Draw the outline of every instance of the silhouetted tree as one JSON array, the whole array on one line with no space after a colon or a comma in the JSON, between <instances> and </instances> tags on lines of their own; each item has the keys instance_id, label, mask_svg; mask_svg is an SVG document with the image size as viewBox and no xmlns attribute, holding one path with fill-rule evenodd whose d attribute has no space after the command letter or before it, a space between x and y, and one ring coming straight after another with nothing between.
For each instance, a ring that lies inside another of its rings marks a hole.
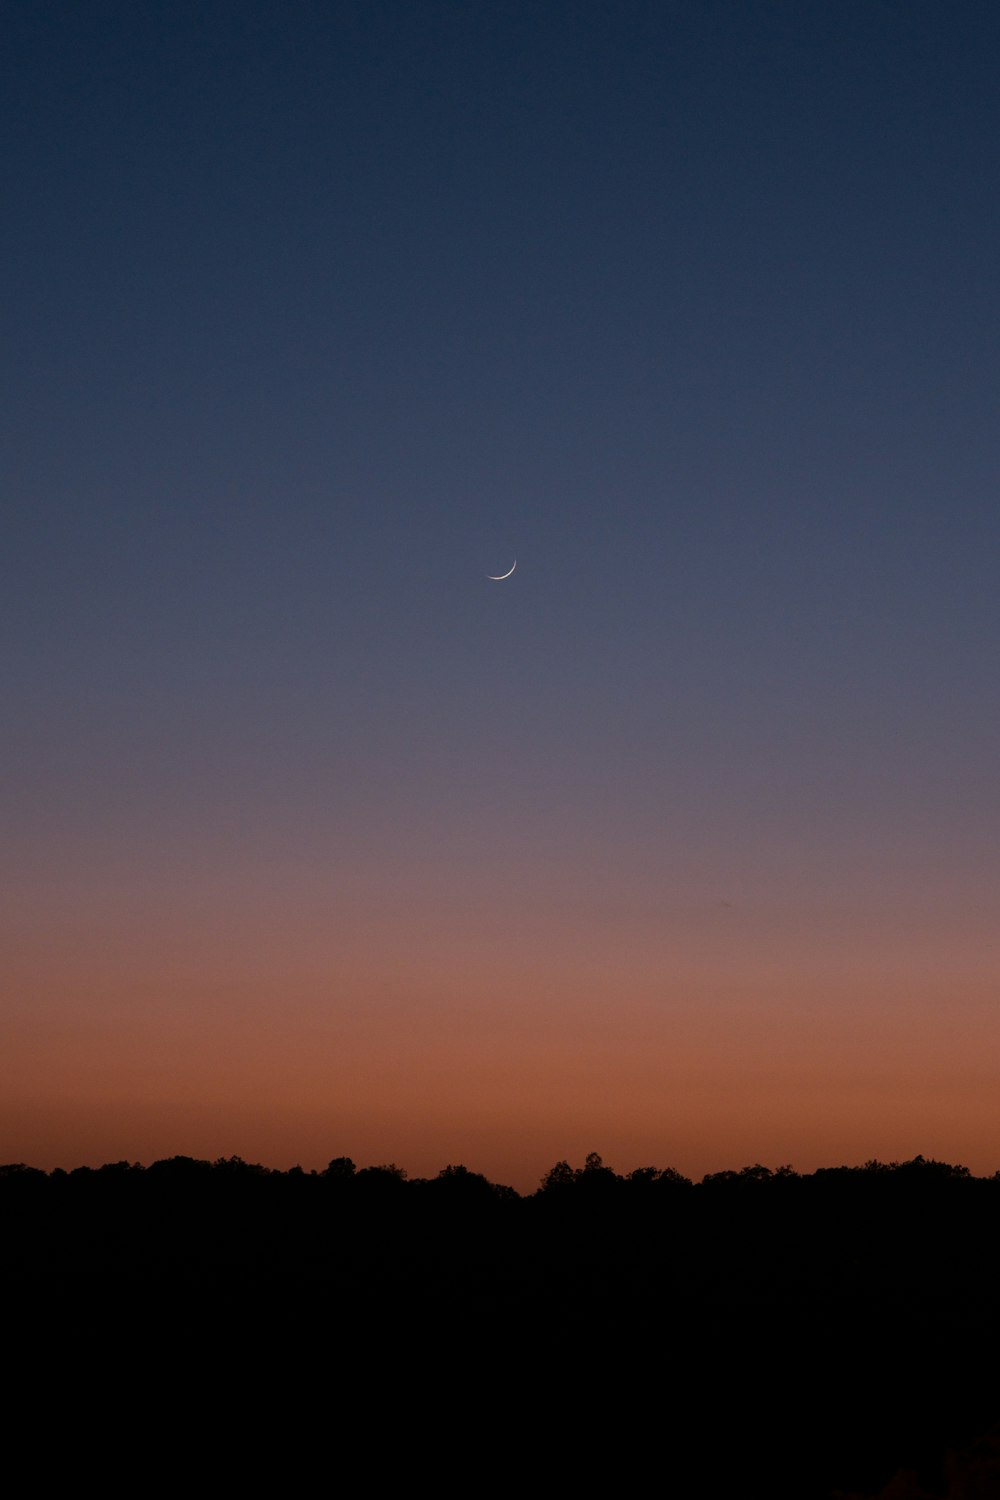
<instances>
[{"instance_id":1,"label":"silhouetted tree","mask_svg":"<svg viewBox=\"0 0 1000 1500\"><path fill-rule=\"evenodd\" d=\"M443 1197L456 1204L468 1205L491 1202L497 1197L497 1189L483 1174L473 1172L462 1164L454 1165L448 1164L426 1186L438 1197Z\"/></svg>"},{"instance_id":2,"label":"silhouetted tree","mask_svg":"<svg viewBox=\"0 0 1000 1500\"><path fill-rule=\"evenodd\" d=\"M340 1156L330 1160L322 1175L326 1178L340 1181L353 1178L357 1171L356 1165L350 1157Z\"/></svg>"},{"instance_id":3,"label":"silhouetted tree","mask_svg":"<svg viewBox=\"0 0 1000 1500\"><path fill-rule=\"evenodd\" d=\"M541 1178L540 1191L548 1193L555 1191L563 1191L574 1184L577 1174L567 1161L561 1159Z\"/></svg>"},{"instance_id":4,"label":"silhouetted tree","mask_svg":"<svg viewBox=\"0 0 1000 1500\"><path fill-rule=\"evenodd\" d=\"M258 1163L249 1163L237 1155L227 1158L219 1158L212 1164L214 1173L235 1178L261 1177L270 1175L269 1169Z\"/></svg>"},{"instance_id":5,"label":"silhouetted tree","mask_svg":"<svg viewBox=\"0 0 1000 1500\"><path fill-rule=\"evenodd\" d=\"M369 1166L361 1169L356 1176L356 1181L367 1192L383 1194L400 1191L407 1183L407 1171L394 1163L388 1163Z\"/></svg>"},{"instance_id":6,"label":"silhouetted tree","mask_svg":"<svg viewBox=\"0 0 1000 1500\"><path fill-rule=\"evenodd\" d=\"M178 1155L173 1157L154 1161L147 1170L156 1177L176 1181L188 1181L205 1177L212 1169L212 1164L207 1160L195 1159L185 1155Z\"/></svg>"},{"instance_id":7,"label":"silhouetted tree","mask_svg":"<svg viewBox=\"0 0 1000 1500\"><path fill-rule=\"evenodd\" d=\"M762 1182L770 1180L773 1174L769 1168L758 1163L751 1166L746 1166L740 1171L739 1176L741 1180L746 1181Z\"/></svg>"},{"instance_id":8,"label":"silhouetted tree","mask_svg":"<svg viewBox=\"0 0 1000 1500\"><path fill-rule=\"evenodd\" d=\"M585 1160L584 1168L577 1178L577 1185L591 1197L597 1194L605 1194L617 1187L621 1181L612 1169L606 1166L600 1154L596 1152L589 1152Z\"/></svg>"},{"instance_id":9,"label":"silhouetted tree","mask_svg":"<svg viewBox=\"0 0 1000 1500\"><path fill-rule=\"evenodd\" d=\"M654 1167L635 1168L626 1175L625 1181L636 1188L646 1189L654 1187L677 1188L690 1188L692 1184L691 1180L672 1168L659 1169Z\"/></svg>"}]
</instances>

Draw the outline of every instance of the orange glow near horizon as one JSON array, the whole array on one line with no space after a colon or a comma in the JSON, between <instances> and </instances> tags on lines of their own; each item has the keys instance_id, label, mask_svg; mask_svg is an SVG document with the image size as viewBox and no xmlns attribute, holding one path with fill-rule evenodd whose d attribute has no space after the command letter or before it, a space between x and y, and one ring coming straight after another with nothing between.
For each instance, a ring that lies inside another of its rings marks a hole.
<instances>
[{"instance_id":1,"label":"orange glow near horizon","mask_svg":"<svg viewBox=\"0 0 1000 1500\"><path fill-rule=\"evenodd\" d=\"M835 913L783 921L779 912L722 904L630 914L553 902L546 912L519 899L480 908L412 899L405 910L339 901L334 913L299 883L272 897L244 887L229 903L164 888L152 923L147 900L80 884L60 915L62 939L53 942L51 921L32 924L23 909L11 942L13 991L2 1070L4 1156L47 1168L183 1154L322 1168L332 1155L350 1154L359 1164L390 1159L423 1176L455 1160L528 1191L553 1161L597 1150L620 1171L641 1165L673 1166L691 1176L759 1160L798 1168L922 1154L961 1162L980 1174L1000 1167L993 1078L986 1061L1000 1040L993 990L975 920L869 922ZM958 1002L966 1024L951 1024Z\"/></svg>"}]
</instances>

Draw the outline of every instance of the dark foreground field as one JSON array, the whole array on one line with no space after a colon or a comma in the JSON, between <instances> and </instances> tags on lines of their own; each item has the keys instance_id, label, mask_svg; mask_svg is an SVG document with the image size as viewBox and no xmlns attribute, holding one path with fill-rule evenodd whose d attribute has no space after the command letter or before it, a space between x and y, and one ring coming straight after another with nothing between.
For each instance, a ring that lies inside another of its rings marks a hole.
<instances>
[{"instance_id":1,"label":"dark foreground field","mask_svg":"<svg viewBox=\"0 0 1000 1500\"><path fill-rule=\"evenodd\" d=\"M18 1166L0 1169L5 1366L15 1390L11 1431L40 1423L49 1440L31 1439L40 1475L70 1461L109 1491L262 1488L288 1494L422 1491L468 1495L508 1492L799 1496L878 1493L896 1472L898 1493L1000 1498L988 1447L970 1448L1000 1416L1000 1282L997 1271L1000 1183L933 1161L797 1174L754 1167L692 1183L667 1170L616 1175L591 1157L585 1170L555 1167L538 1193L526 1198L457 1167L427 1181L335 1160L326 1173L270 1172L235 1159L211 1164L178 1157L143 1169L125 1164L49 1175Z\"/></svg>"}]
</instances>

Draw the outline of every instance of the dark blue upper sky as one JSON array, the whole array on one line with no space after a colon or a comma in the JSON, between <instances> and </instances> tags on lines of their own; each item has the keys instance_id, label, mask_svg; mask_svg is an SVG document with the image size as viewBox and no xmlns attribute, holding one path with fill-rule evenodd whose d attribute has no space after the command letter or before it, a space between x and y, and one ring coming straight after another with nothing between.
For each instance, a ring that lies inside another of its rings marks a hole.
<instances>
[{"instance_id":1,"label":"dark blue upper sky","mask_svg":"<svg viewBox=\"0 0 1000 1500\"><path fill-rule=\"evenodd\" d=\"M773 695L780 713L802 694L839 705L866 695L920 716L923 691L965 696L958 713L992 713L995 647L998 186L997 9L989 4L246 5L13 5L4 19L5 382L6 606L17 692L87 694L112 716L154 685L180 698L215 666L245 713L272 676L275 696L321 693L320 672L418 677L432 655L442 675L493 676L510 650L522 680L574 679L618 713L655 714L650 681L662 652L683 698ZM519 596L481 599L480 579L517 555ZM514 608L499 646L492 612Z\"/></svg>"}]
</instances>

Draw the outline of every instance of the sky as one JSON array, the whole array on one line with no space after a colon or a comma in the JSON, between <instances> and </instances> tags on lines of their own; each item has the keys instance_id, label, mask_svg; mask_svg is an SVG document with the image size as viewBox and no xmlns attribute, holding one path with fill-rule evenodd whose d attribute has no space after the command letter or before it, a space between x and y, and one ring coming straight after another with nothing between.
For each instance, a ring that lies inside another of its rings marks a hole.
<instances>
[{"instance_id":1,"label":"sky","mask_svg":"<svg viewBox=\"0 0 1000 1500\"><path fill-rule=\"evenodd\" d=\"M1000 11L992 3L604 0L72 2L13 0L0 22L0 188L6 208L0 459L0 889L0 1159L42 1166L236 1154L278 1167L394 1161L420 1176L457 1162L528 1191L555 1161L597 1151L616 1169L668 1165L692 1175L759 1161L799 1168L925 1154L990 1172L1000 1168L999 391L1000 367Z\"/></svg>"}]
</instances>

